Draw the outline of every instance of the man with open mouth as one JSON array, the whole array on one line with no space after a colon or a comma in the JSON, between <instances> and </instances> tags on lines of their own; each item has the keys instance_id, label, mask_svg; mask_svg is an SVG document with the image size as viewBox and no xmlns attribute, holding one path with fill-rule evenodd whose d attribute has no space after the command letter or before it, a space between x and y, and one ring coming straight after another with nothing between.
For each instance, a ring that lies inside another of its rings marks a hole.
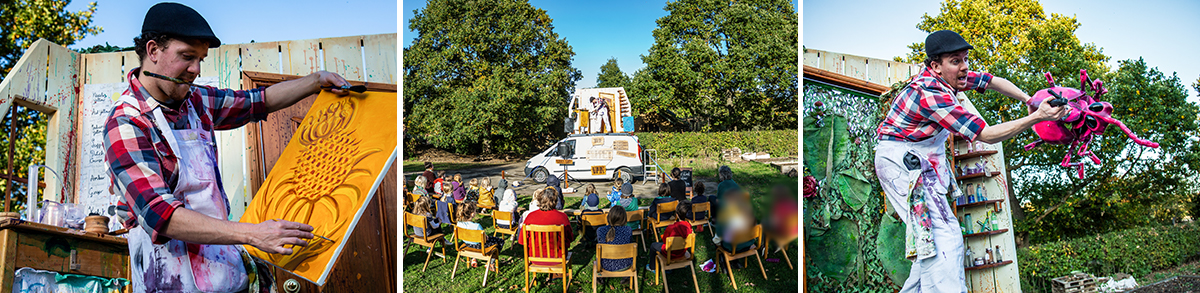
<instances>
[{"instance_id":1,"label":"man with open mouth","mask_svg":"<svg viewBox=\"0 0 1200 293\"><path fill-rule=\"evenodd\" d=\"M960 91L975 90L979 92L995 90L1024 104L1031 98L1009 81L989 74L969 70L969 50L974 48L956 32L943 30L928 35L925 44L927 57L924 69L897 94L877 131L878 144L875 158L876 172L890 205L906 226L905 248L907 258L913 261L911 272L900 292L967 292L964 268L964 243L959 224L947 198L947 193L958 193L945 156L946 140L953 133L970 142L997 143L1008 139L1042 121L1059 119L1067 113L1067 108L1043 103L1031 115L989 127L982 118L967 111L956 98Z\"/></svg>"}]
</instances>

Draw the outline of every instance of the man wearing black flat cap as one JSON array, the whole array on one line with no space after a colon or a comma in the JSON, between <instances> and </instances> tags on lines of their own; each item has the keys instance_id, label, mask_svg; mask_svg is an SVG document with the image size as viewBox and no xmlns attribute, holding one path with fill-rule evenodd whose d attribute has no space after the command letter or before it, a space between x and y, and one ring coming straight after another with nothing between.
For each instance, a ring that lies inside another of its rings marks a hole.
<instances>
[{"instance_id":1,"label":"man wearing black flat cap","mask_svg":"<svg viewBox=\"0 0 1200 293\"><path fill-rule=\"evenodd\" d=\"M960 195L948 167L945 152L946 139L953 133L970 142L997 143L1008 139L1042 121L1055 120L1065 115L1068 107L1056 107L1044 103L1028 116L991 126L978 116L968 112L956 97L960 91L973 90L980 92L990 89L1025 103L1031 98L1007 80L984 73L969 71L968 51L973 47L954 31L942 30L928 35L925 45L927 57L924 70L896 95L884 120L877 129L876 172L891 206L906 225L906 257L914 262L910 273L900 292L966 292L964 266L964 244L960 226L947 200L947 192L952 198Z\"/></svg>"},{"instance_id":2,"label":"man wearing black flat cap","mask_svg":"<svg viewBox=\"0 0 1200 293\"><path fill-rule=\"evenodd\" d=\"M253 289L251 276L262 276L265 272L252 273L256 268L240 244L249 244L267 253L287 254L307 245L306 239L313 239L313 226L287 221L272 221L256 224L229 221L229 202L220 184L213 131L237 128L247 123L265 119L269 112L285 108L325 87L334 87L333 93L348 94L339 88L349 84L335 73L319 71L302 78L277 84L264 89L234 90L189 85L199 76L200 63L207 55L208 49L218 47L220 42L203 17L192 8L176 3L159 3L150 8L145 17L141 34L133 40L142 67L129 70L129 87L120 98L108 120L104 132L111 177L123 196L119 206L127 212L126 227L141 227L131 229L128 236L132 267L133 292L243 292Z\"/></svg>"}]
</instances>

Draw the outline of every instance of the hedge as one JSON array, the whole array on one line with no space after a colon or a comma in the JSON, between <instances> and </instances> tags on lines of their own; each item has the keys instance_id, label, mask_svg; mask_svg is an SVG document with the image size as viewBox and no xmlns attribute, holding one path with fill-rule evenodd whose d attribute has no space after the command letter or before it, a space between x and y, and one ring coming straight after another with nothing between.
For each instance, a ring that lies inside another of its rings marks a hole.
<instances>
[{"instance_id":1,"label":"hedge","mask_svg":"<svg viewBox=\"0 0 1200 293\"><path fill-rule=\"evenodd\" d=\"M767 152L773 157L798 156L798 131L792 130L752 131L722 132L651 132L635 133L644 149L656 149L660 157L668 158L673 157L720 157L722 150L737 147L744 152Z\"/></svg>"},{"instance_id":2,"label":"hedge","mask_svg":"<svg viewBox=\"0 0 1200 293\"><path fill-rule=\"evenodd\" d=\"M1144 276L1154 271L1175 267L1200 254L1200 227L1194 223L1129 229L1098 235L1048 243L1023 248L1018 250L1021 280L1025 285L1026 291L1050 291L1051 279L1067 275L1072 271L1078 270L1098 276L1107 276L1119 272L1125 273L1135 276Z\"/></svg>"}]
</instances>

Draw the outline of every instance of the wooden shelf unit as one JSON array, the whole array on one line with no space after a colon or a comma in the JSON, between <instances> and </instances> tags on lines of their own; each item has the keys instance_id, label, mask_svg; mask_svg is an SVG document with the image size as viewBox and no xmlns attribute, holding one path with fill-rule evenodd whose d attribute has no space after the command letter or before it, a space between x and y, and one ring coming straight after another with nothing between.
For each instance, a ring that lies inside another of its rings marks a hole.
<instances>
[{"instance_id":1,"label":"wooden shelf unit","mask_svg":"<svg viewBox=\"0 0 1200 293\"><path fill-rule=\"evenodd\" d=\"M1012 260L1005 260L1007 261L992 263L993 264L988 264L977 266L967 267L963 270L967 271L980 270L989 269L1009 264L1013 263L1012 262Z\"/></svg>"}]
</instances>

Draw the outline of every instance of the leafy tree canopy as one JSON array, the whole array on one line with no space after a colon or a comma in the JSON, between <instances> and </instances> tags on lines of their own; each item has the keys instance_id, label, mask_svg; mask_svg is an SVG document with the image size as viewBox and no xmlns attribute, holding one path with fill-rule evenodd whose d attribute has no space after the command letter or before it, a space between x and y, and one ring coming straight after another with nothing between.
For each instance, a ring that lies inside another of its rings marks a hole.
<instances>
[{"instance_id":1,"label":"leafy tree canopy","mask_svg":"<svg viewBox=\"0 0 1200 293\"><path fill-rule=\"evenodd\" d=\"M627 87L630 83L630 78L621 71L615 58L610 58L605 64L601 66L599 75L597 78L597 87L603 88L610 87Z\"/></svg>"},{"instance_id":2,"label":"leafy tree canopy","mask_svg":"<svg viewBox=\"0 0 1200 293\"><path fill-rule=\"evenodd\" d=\"M425 143L459 153L529 153L562 133L562 119L566 117L566 101L582 73L570 65L574 54L567 42L553 31L552 19L543 10L534 8L525 0L432 0L421 10L416 11L409 28L418 34L409 47L405 47L404 88L405 133L410 145Z\"/></svg>"}]
</instances>

